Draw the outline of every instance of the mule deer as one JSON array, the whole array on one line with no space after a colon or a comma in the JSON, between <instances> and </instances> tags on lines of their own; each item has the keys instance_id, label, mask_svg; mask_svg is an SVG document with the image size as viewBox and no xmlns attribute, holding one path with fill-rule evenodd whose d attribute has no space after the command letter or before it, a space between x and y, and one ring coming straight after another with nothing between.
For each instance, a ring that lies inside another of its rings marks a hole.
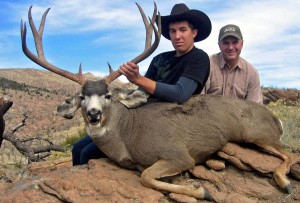
<instances>
[{"instance_id":1,"label":"mule deer","mask_svg":"<svg viewBox=\"0 0 300 203\"><path fill-rule=\"evenodd\" d=\"M210 194L206 188L171 184L157 179L175 175L192 168L197 164L201 164L228 142L244 142L253 143L265 150L281 158L284 162L275 170L274 177L280 188L284 189L291 194L291 183L285 176L289 171L290 166L293 160L290 154L283 149L280 139L283 132L280 121L266 108L253 102L249 102L217 96L202 95L197 97L192 97L189 101L182 105L154 100L150 99L148 103L138 108L128 109L117 100L117 90L113 88L110 83L120 76L120 72L110 70L110 74L106 77L97 81L85 81L82 76L80 67L79 74L74 74L55 67L46 61L42 47L42 35L46 16L49 9L43 15L38 33L32 21L30 7L29 12L29 21L35 40L38 57L32 54L26 46L26 26L21 25L22 47L26 56L39 65L51 71L76 82L82 85L82 89L80 93L62 103L58 108L58 113L67 118L73 118L75 111L81 107L82 113L86 126L87 132L91 137L96 145L111 159L123 167L131 169L136 168L142 170L141 179L143 186L175 193L187 195L203 199L211 199ZM149 24L142 10L138 4L147 30L145 51L132 61L138 63L150 55L155 50L159 43L161 30L160 25L160 16L155 7L152 19ZM154 29L155 41L151 46L151 34ZM157 16L158 18L157 28L153 25Z\"/></svg>"}]
</instances>

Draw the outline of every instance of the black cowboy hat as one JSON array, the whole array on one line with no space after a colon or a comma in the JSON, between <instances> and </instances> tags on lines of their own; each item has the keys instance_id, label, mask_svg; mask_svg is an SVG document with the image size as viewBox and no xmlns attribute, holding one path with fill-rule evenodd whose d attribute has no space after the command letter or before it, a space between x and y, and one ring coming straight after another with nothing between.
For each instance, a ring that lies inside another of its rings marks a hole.
<instances>
[{"instance_id":1,"label":"black cowboy hat","mask_svg":"<svg viewBox=\"0 0 300 203\"><path fill-rule=\"evenodd\" d=\"M162 35L169 40L170 40L169 31L169 26L170 22L185 20L186 20L194 26L198 31L198 33L194 40L196 42L201 41L205 39L210 35L212 27L211 22L208 16L204 13L198 10L194 10L194 9L190 10L185 4L181 3L179 4L175 4L171 11L171 14L167 16L161 16Z\"/></svg>"}]
</instances>

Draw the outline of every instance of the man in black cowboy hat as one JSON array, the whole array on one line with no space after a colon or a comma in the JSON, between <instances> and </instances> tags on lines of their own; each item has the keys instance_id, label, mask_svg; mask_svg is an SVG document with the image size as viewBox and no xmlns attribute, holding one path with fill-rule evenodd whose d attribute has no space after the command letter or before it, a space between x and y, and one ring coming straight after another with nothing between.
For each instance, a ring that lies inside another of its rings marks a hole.
<instances>
[{"instance_id":1,"label":"man in black cowboy hat","mask_svg":"<svg viewBox=\"0 0 300 203\"><path fill-rule=\"evenodd\" d=\"M173 102L182 103L186 101L194 94L199 94L203 88L207 80L210 70L210 65L209 58L206 52L194 46L194 42L202 41L210 35L211 29L211 22L208 16L204 13L198 10L189 9L185 4L177 4L173 7L170 16L161 16L162 34L166 39L171 40L173 46L175 50L159 54L155 57L153 59L144 77L139 74L139 68L136 64L129 62L120 66L119 71L121 74L125 75L130 82L149 93L154 97Z\"/></svg>"}]
</instances>

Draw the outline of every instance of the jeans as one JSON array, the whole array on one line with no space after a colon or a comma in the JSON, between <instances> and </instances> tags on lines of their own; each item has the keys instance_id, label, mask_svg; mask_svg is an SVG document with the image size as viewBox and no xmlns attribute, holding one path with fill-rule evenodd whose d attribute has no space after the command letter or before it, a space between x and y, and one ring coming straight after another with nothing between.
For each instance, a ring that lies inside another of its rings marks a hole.
<instances>
[{"instance_id":1,"label":"jeans","mask_svg":"<svg viewBox=\"0 0 300 203\"><path fill-rule=\"evenodd\" d=\"M90 159L97 159L103 157L107 157L93 142L91 138L88 136L86 136L80 140L73 145L72 152L72 156L73 166L87 164Z\"/></svg>"}]
</instances>

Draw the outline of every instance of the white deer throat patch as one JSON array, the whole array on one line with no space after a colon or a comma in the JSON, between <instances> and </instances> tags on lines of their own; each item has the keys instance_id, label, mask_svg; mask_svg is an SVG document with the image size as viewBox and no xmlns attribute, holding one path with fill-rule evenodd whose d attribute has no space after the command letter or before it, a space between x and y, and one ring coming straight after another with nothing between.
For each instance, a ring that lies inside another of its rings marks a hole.
<instances>
[{"instance_id":1,"label":"white deer throat patch","mask_svg":"<svg viewBox=\"0 0 300 203\"><path fill-rule=\"evenodd\" d=\"M86 128L87 134L92 137L97 137L105 135L108 130L107 127L103 126L105 127L100 127L100 122L99 124L95 126L96 125L92 125L88 124Z\"/></svg>"}]
</instances>

